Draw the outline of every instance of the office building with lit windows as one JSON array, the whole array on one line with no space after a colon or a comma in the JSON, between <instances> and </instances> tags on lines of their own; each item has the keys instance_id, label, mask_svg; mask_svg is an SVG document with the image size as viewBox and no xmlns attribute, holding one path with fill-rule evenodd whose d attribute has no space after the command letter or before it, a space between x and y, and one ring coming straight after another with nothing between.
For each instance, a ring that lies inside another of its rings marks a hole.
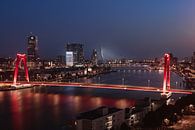
<instances>
[{"instance_id":1,"label":"office building with lit windows","mask_svg":"<svg viewBox=\"0 0 195 130\"><path fill-rule=\"evenodd\" d=\"M193 52L192 61L192 69L195 70L195 52Z\"/></svg>"},{"instance_id":2,"label":"office building with lit windows","mask_svg":"<svg viewBox=\"0 0 195 130\"><path fill-rule=\"evenodd\" d=\"M91 57L91 61L93 65L97 65L98 63L98 57L96 49L93 49L92 56Z\"/></svg>"},{"instance_id":3,"label":"office building with lit windows","mask_svg":"<svg viewBox=\"0 0 195 130\"><path fill-rule=\"evenodd\" d=\"M74 65L79 64L83 64L84 62L84 53L83 44L75 43L68 43L66 46L66 52L73 52L73 63Z\"/></svg>"},{"instance_id":4,"label":"office building with lit windows","mask_svg":"<svg viewBox=\"0 0 195 130\"><path fill-rule=\"evenodd\" d=\"M66 66L70 66L69 67L73 66L73 52L71 51L66 51Z\"/></svg>"},{"instance_id":5,"label":"office building with lit windows","mask_svg":"<svg viewBox=\"0 0 195 130\"><path fill-rule=\"evenodd\" d=\"M75 122L77 130L103 130L120 129L121 126L124 121L125 123L125 110L123 109L111 108L105 107L101 107L94 110L88 112L82 113L77 117L77 121Z\"/></svg>"},{"instance_id":6,"label":"office building with lit windows","mask_svg":"<svg viewBox=\"0 0 195 130\"><path fill-rule=\"evenodd\" d=\"M38 47L38 38L36 36L32 35L31 35L27 37L27 43L28 41L27 45L28 43L27 50L27 59L29 68L34 68L36 65L38 58L38 53L37 55Z\"/></svg>"}]
</instances>

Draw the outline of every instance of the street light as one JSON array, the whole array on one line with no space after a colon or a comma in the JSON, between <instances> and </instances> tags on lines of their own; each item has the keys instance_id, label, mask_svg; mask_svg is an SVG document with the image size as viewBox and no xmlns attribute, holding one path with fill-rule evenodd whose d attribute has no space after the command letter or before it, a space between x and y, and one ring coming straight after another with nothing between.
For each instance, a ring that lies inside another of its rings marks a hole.
<instances>
[{"instance_id":1,"label":"street light","mask_svg":"<svg viewBox=\"0 0 195 130\"><path fill-rule=\"evenodd\" d=\"M150 80L148 80L148 88L150 85Z\"/></svg>"},{"instance_id":2,"label":"street light","mask_svg":"<svg viewBox=\"0 0 195 130\"><path fill-rule=\"evenodd\" d=\"M98 80L99 84L100 83L101 77L99 75Z\"/></svg>"},{"instance_id":3,"label":"street light","mask_svg":"<svg viewBox=\"0 0 195 130\"><path fill-rule=\"evenodd\" d=\"M169 125L170 121L169 119L165 118L164 121L165 125Z\"/></svg>"},{"instance_id":4,"label":"street light","mask_svg":"<svg viewBox=\"0 0 195 130\"><path fill-rule=\"evenodd\" d=\"M125 80L123 76L122 81L122 85L124 85L124 80Z\"/></svg>"}]
</instances>

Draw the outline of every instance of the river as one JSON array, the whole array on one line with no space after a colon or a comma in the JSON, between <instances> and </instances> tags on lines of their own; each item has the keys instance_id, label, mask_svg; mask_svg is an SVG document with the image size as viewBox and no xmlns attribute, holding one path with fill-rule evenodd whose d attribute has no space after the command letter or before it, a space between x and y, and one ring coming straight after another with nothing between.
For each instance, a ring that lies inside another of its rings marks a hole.
<instances>
[{"instance_id":1,"label":"river","mask_svg":"<svg viewBox=\"0 0 195 130\"><path fill-rule=\"evenodd\" d=\"M136 104L136 100L141 99L145 97L152 97L153 99L157 99L160 97L160 93L135 91L115 90L85 88L59 87L35 87L37 88L21 89L22 90L8 91L0 92L0 130L48 130L61 129L65 121L75 119L75 117L78 113L83 112L102 106L108 106L112 107L123 108L133 106ZM76 80L78 82L102 83L113 84L122 84L144 86L149 86L162 87L163 72L159 71L133 70L120 68L115 72L94 77L89 79L85 78ZM171 85L177 88L182 88L182 79L174 73L171 73Z\"/></svg>"}]
</instances>

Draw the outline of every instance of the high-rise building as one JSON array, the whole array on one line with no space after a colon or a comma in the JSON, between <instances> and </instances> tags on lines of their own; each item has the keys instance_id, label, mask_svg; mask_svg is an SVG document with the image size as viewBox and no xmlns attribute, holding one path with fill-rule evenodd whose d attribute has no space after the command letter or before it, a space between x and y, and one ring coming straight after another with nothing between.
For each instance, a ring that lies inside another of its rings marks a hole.
<instances>
[{"instance_id":1,"label":"high-rise building","mask_svg":"<svg viewBox=\"0 0 195 130\"><path fill-rule=\"evenodd\" d=\"M77 64L83 64L84 62L84 55L83 44L75 43L68 43L66 47L66 52L73 52L73 61L74 65Z\"/></svg>"},{"instance_id":2,"label":"high-rise building","mask_svg":"<svg viewBox=\"0 0 195 130\"><path fill-rule=\"evenodd\" d=\"M178 59L179 58L175 57L172 53L168 53L170 54L170 64L173 65L177 65Z\"/></svg>"},{"instance_id":3,"label":"high-rise building","mask_svg":"<svg viewBox=\"0 0 195 130\"><path fill-rule=\"evenodd\" d=\"M37 55L38 47L38 40L36 36L32 35L28 36L27 39L28 44L27 51L27 57L28 65L31 69L32 68L36 66L36 63L38 59L38 53Z\"/></svg>"},{"instance_id":4,"label":"high-rise building","mask_svg":"<svg viewBox=\"0 0 195 130\"><path fill-rule=\"evenodd\" d=\"M71 51L66 51L66 66L70 66L69 67L73 66L73 52Z\"/></svg>"},{"instance_id":5,"label":"high-rise building","mask_svg":"<svg viewBox=\"0 0 195 130\"><path fill-rule=\"evenodd\" d=\"M195 52L193 52L192 61L192 69L194 69L195 71Z\"/></svg>"},{"instance_id":6,"label":"high-rise building","mask_svg":"<svg viewBox=\"0 0 195 130\"><path fill-rule=\"evenodd\" d=\"M60 66L65 64L65 56L63 55L58 55L56 59L56 65Z\"/></svg>"},{"instance_id":7,"label":"high-rise building","mask_svg":"<svg viewBox=\"0 0 195 130\"><path fill-rule=\"evenodd\" d=\"M92 56L91 57L91 61L93 65L97 65L98 63L98 57L96 49L93 49Z\"/></svg>"}]
</instances>

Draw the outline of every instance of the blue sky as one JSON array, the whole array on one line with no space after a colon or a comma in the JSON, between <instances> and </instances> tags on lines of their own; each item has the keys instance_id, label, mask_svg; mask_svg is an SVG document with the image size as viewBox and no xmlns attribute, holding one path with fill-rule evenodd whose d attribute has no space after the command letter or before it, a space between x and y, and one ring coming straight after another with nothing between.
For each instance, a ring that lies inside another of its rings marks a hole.
<instances>
[{"instance_id":1,"label":"blue sky","mask_svg":"<svg viewBox=\"0 0 195 130\"><path fill-rule=\"evenodd\" d=\"M195 49L195 0L1 0L0 5L0 42L1 46L0 51L0 56L13 56L18 52L26 52L27 43L25 38L32 32L39 37L39 53L41 57L53 57L65 54L65 46L67 42L80 42L84 44L85 48L85 55L89 56L93 48L99 49L101 47L105 50L104 55L108 58L141 58L158 57L162 56L164 52L171 52L177 56L180 57L190 56Z\"/></svg>"}]
</instances>

